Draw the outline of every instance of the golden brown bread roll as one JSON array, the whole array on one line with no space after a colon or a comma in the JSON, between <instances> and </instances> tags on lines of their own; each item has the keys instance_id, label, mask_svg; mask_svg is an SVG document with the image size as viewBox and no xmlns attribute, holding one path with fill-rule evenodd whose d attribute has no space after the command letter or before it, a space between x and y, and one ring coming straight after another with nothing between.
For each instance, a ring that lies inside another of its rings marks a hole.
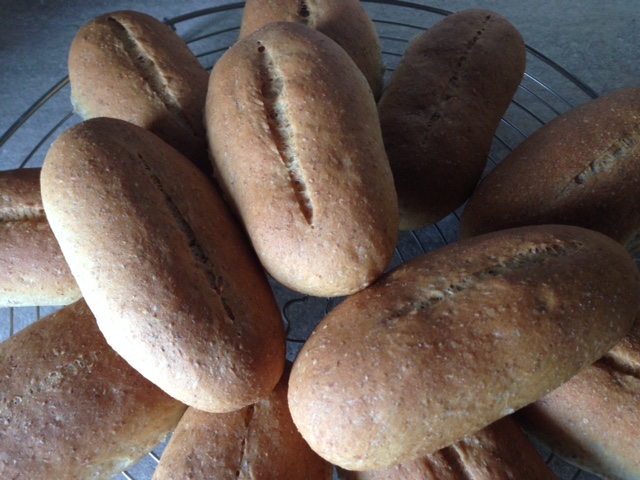
<instances>
[{"instance_id":1,"label":"golden brown bread roll","mask_svg":"<svg viewBox=\"0 0 640 480\"><path fill-rule=\"evenodd\" d=\"M375 97L378 98L382 94L384 70L379 39L373 22L362 4L359 0L304 0L300 1L282 0L248 0L244 5L240 34L240 40L269 23L281 21L300 23L325 34L341 46L350 56L365 76Z\"/></svg>"},{"instance_id":2,"label":"golden brown bread roll","mask_svg":"<svg viewBox=\"0 0 640 480\"><path fill-rule=\"evenodd\" d=\"M277 281L296 291L325 297L349 294L366 286L381 274L392 260L398 232L397 204L393 181L383 146L375 103L364 78L348 55L333 41L321 33L299 24L281 22L271 23L235 44L214 66L207 95L206 120L215 173L227 197L241 217L262 264Z\"/></svg>"},{"instance_id":3,"label":"golden brown bread roll","mask_svg":"<svg viewBox=\"0 0 640 480\"><path fill-rule=\"evenodd\" d=\"M464 10L448 16L412 41L379 102L380 120L385 146L394 176L400 211L400 229L416 230L436 222L452 212L468 198L484 170L495 131L523 77L526 61L525 44L518 30L500 14L485 10Z\"/></svg>"},{"instance_id":4,"label":"golden brown bread roll","mask_svg":"<svg viewBox=\"0 0 640 480\"><path fill-rule=\"evenodd\" d=\"M68 62L71 98L75 111L84 119L106 116L125 120L150 130L182 153L207 173L211 171L206 142L206 136L202 117L209 75L182 39L168 26L151 16L140 12L128 11L119 11L98 16L83 26L76 35L70 47Z\"/></svg>"},{"instance_id":5,"label":"golden brown bread roll","mask_svg":"<svg viewBox=\"0 0 640 480\"><path fill-rule=\"evenodd\" d=\"M629 88L616 91L577 107L551 121L525 140L483 179L465 207L460 224L460 235L466 237L510 227L547 223L561 223L581 226L601 232L628 246L631 251L637 249L640 220L640 191L637 180L640 176L640 88Z\"/></svg>"},{"instance_id":6,"label":"golden brown bread roll","mask_svg":"<svg viewBox=\"0 0 640 480\"><path fill-rule=\"evenodd\" d=\"M527 430L541 441L555 453L570 462L605 479L627 480L640 479L640 315L630 333L607 354L563 385L536 402L518 412L517 417Z\"/></svg>"},{"instance_id":7,"label":"golden brown bread roll","mask_svg":"<svg viewBox=\"0 0 640 480\"><path fill-rule=\"evenodd\" d=\"M333 466L313 452L296 429L289 412L287 402L288 371L283 377L270 395L255 404L234 412L216 414L203 412L190 408L182 418L163 454L154 476L154 480L214 478L220 480L255 479L302 480L331 480L333 476Z\"/></svg>"},{"instance_id":8,"label":"golden brown bread roll","mask_svg":"<svg viewBox=\"0 0 640 480\"><path fill-rule=\"evenodd\" d=\"M550 480L558 479L512 418L508 415L475 433L432 454L413 461L379 470L356 472L345 471L346 480Z\"/></svg>"},{"instance_id":9,"label":"golden brown bread roll","mask_svg":"<svg viewBox=\"0 0 640 480\"><path fill-rule=\"evenodd\" d=\"M69 479L82 478L109 479L136 463L149 452L174 429L185 410L186 406L167 395L133 369L108 346L85 302L80 300L32 324L0 344L0 469L0 477L4 479Z\"/></svg>"},{"instance_id":10,"label":"golden brown bread roll","mask_svg":"<svg viewBox=\"0 0 640 480\"><path fill-rule=\"evenodd\" d=\"M41 176L43 203L52 228L73 273L109 344L142 374L171 395L189 405L208 411L231 411L250 404L267 395L279 380L285 361L285 337L280 313L265 275L246 237L208 178L179 153L150 132L121 120L98 117L71 128L59 136L47 154Z\"/></svg>"},{"instance_id":11,"label":"golden brown bread roll","mask_svg":"<svg viewBox=\"0 0 640 480\"><path fill-rule=\"evenodd\" d=\"M10 306L65 305L78 300L81 295L77 284L64 258L46 218L40 193L40 167L0 171L0 273L0 306Z\"/></svg>"},{"instance_id":12,"label":"golden brown bread roll","mask_svg":"<svg viewBox=\"0 0 640 480\"><path fill-rule=\"evenodd\" d=\"M289 387L289 405L295 424L313 449L334 464L350 470L370 470L405 462L431 453L546 395L610 349L629 330L640 303L640 274L628 253L617 243L602 234L577 227L561 226L541 226L506 230L469 239L423 255L393 270L367 289L352 295L327 315L310 336L294 362Z\"/></svg>"}]
</instances>

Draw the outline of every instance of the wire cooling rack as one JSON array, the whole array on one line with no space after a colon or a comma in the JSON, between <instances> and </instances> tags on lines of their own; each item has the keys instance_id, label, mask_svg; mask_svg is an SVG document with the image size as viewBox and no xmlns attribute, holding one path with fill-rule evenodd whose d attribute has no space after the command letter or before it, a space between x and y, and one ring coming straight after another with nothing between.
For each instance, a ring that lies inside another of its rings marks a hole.
<instances>
[{"instance_id":1,"label":"wire cooling rack","mask_svg":"<svg viewBox=\"0 0 640 480\"><path fill-rule=\"evenodd\" d=\"M527 69L521 84L495 135L485 174L501 161L510 151L537 129L552 119L577 105L597 97L596 92L557 64L533 48L527 46ZM41 166L50 145L61 132L80 122L80 118L71 111L69 80L65 77L55 84L22 115L11 126L0 138L0 168L7 169ZM409 40L426 30L450 13L445 10L403 1L383 0L363 0L364 4L376 26L381 42L387 81L401 59ZM237 40L242 14L243 2L238 2L188 13L172 18L164 19L186 42L208 71L228 47ZM304 341L316 325L340 300L303 296L287 289L272 281L272 286L288 331L288 358L293 359ZM458 240L459 209L435 225L418 231L401 233L392 266L396 266L414 257ZM23 307L0 309L0 341L4 341L19 330L54 311L56 307ZM536 445L554 472L563 480L590 480L598 478L566 463L541 447ZM117 477L138 480L151 478L164 448L166 441L137 465Z\"/></svg>"}]
</instances>

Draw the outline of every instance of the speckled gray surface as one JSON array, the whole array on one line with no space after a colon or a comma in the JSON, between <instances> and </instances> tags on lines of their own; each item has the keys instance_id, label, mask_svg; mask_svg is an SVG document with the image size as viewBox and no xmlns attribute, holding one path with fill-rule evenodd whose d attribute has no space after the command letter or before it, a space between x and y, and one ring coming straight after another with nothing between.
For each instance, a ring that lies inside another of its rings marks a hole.
<instances>
[{"instance_id":1,"label":"speckled gray surface","mask_svg":"<svg viewBox=\"0 0 640 480\"><path fill-rule=\"evenodd\" d=\"M487 8L502 14L518 28L528 44L575 75L599 95L622 87L640 84L640 0L548 0L517 1L501 0L474 1L470 0L442 1L414 0L414 3L454 11L470 8ZM70 42L78 29L87 21L99 14L120 9L136 9L163 19L202 9L232 4L221 0L200 1L196 0L146 2L127 0L118 1L44 0L0 0L0 83L0 136L39 98L66 75L66 58ZM6 144L0 146L0 169L16 168L30 154L39 141L70 109L67 92L63 89L16 132ZM305 338L313 324L336 302L302 298L276 286L279 302L285 315L292 318L308 318L312 321L294 325L291 334L291 338ZM394 263L456 239L456 217L451 215L436 227L412 234L403 234ZM22 308L11 311L0 309L0 341L6 338L38 317L48 313L49 309ZM417 23L437 21L438 17L366 2L375 18ZM561 478L591 479L596 477L584 473L576 476L577 470L552 457L550 463ZM156 461L148 459L130 471L131 477L138 479L150 478ZM589 98L574 87L558 85L573 104L585 101ZM37 167L43 159L47 144L60 133L58 128L30 159L28 165ZM214 29L220 29L238 22L238 15L216 15ZM531 64L531 68L539 70L541 80L546 81L555 73L545 67ZM178 33L194 36L200 26L190 26ZM293 341L289 356L295 355L296 345ZM498 146L492 154L501 156ZM65 125L78 121L72 117ZM505 139L513 133L504 131Z\"/></svg>"}]
</instances>

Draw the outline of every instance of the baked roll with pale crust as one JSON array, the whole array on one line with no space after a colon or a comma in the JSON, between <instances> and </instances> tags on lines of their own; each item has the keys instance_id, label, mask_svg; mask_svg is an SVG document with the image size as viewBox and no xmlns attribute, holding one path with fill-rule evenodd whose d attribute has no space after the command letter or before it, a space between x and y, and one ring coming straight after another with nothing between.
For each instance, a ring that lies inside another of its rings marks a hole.
<instances>
[{"instance_id":1,"label":"baked roll with pale crust","mask_svg":"<svg viewBox=\"0 0 640 480\"><path fill-rule=\"evenodd\" d=\"M553 472L512 418L508 415L475 433L432 454L413 461L378 470L357 472L353 471L344 471L344 477L349 480L553 480L558 478Z\"/></svg>"},{"instance_id":2,"label":"baked roll with pale crust","mask_svg":"<svg viewBox=\"0 0 640 480\"><path fill-rule=\"evenodd\" d=\"M209 413L190 408L185 413L163 453L153 479L160 480L191 478L196 479L214 478L220 480L254 479L303 480L331 480L333 476L333 466L313 452L296 429L289 412L287 402L287 385L289 373L287 368L283 377L271 393L261 401L234 412L224 413Z\"/></svg>"},{"instance_id":3,"label":"baked roll with pale crust","mask_svg":"<svg viewBox=\"0 0 640 480\"><path fill-rule=\"evenodd\" d=\"M26 168L0 172L0 272L0 306L11 307L27 306L62 305L69 304L79 299L81 295L80 290L69 268L45 215L40 192L40 168Z\"/></svg>"},{"instance_id":4,"label":"baked roll with pale crust","mask_svg":"<svg viewBox=\"0 0 640 480\"><path fill-rule=\"evenodd\" d=\"M207 411L231 411L253 403L266 396L280 380L285 360L285 335L280 313L265 275L243 231L208 178L177 151L148 131L125 121L108 118L97 118L83 122L60 135L47 154L41 176L43 203L52 229L83 294L109 344L143 375L171 395L188 405Z\"/></svg>"},{"instance_id":5,"label":"baked roll with pale crust","mask_svg":"<svg viewBox=\"0 0 640 480\"><path fill-rule=\"evenodd\" d=\"M399 203L401 230L416 230L438 222L463 204L471 194L486 165L494 134L522 79L525 70L526 54L524 40L516 27L496 12L484 10L464 10L446 17L431 28L412 40L383 94L378 106L384 143L394 177Z\"/></svg>"},{"instance_id":6,"label":"baked roll with pale crust","mask_svg":"<svg viewBox=\"0 0 640 480\"><path fill-rule=\"evenodd\" d=\"M110 117L125 120L147 129L175 148L206 172L211 170L207 148L205 131L202 117L208 81L208 73L183 40L168 26L151 16L140 12L130 11L118 11L98 16L87 23L77 33L70 47L68 64L72 103L76 112L84 119L99 117Z\"/></svg>"},{"instance_id":7,"label":"baked roll with pale crust","mask_svg":"<svg viewBox=\"0 0 640 480\"><path fill-rule=\"evenodd\" d=\"M206 102L206 121L215 174L228 200L239 215L264 267L276 280L293 290L323 297L346 295L361 289L376 279L389 264L394 253L398 231L397 201L391 173L383 145L375 103L363 76L349 56L332 40L322 33L296 23L279 22L269 24L240 41L228 50L213 68Z\"/></svg>"},{"instance_id":8,"label":"baked roll with pale crust","mask_svg":"<svg viewBox=\"0 0 640 480\"><path fill-rule=\"evenodd\" d=\"M376 283L344 300L321 321L302 348L293 365L289 387L289 405L295 424L312 448L330 462L349 470L372 470L410 461L434 452L543 397L608 351L629 331L640 304L640 272L622 246L605 235L581 228L555 225L505 230L461 241L415 258L381 277Z\"/></svg>"},{"instance_id":9,"label":"baked roll with pale crust","mask_svg":"<svg viewBox=\"0 0 640 480\"><path fill-rule=\"evenodd\" d=\"M0 476L4 479L62 479L81 478L110 479L142 459L175 428L187 406L172 398L139 374L107 344L84 300L80 300L55 312L20 331L0 345Z\"/></svg>"},{"instance_id":10,"label":"baked roll with pale crust","mask_svg":"<svg viewBox=\"0 0 640 480\"><path fill-rule=\"evenodd\" d=\"M383 89L384 66L382 59L380 42L374 24L361 2L357 0L248 0L244 5L240 34L240 40L269 23L283 21L303 24L328 36L346 51L366 77L375 98L379 98Z\"/></svg>"}]
</instances>

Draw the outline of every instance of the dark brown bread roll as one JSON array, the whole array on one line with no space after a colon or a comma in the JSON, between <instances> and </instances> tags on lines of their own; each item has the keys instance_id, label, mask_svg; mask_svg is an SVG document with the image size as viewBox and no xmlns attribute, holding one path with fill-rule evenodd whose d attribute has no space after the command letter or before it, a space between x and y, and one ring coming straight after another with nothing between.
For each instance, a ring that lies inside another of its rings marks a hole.
<instances>
[{"instance_id":1,"label":"dark brown bread roll","mask_svg":"<svg viewBox=\"0 0 640 480\"><path fill-rule=\"evenodd\" d=\"M440 220L460 206L469 196L484 170L495 131L522 79L526 61L525 44L519 32L512 24L495 12L484 10L463 10L447 17L412 41L379 102L379 114L385 146L394 176L400 211L400 228L404 230L420 229Z\"/></svg>"},{"instance_id":2,"label":"dark brown bread roll","mask_svg":"<svg viewBox=\"0 0 640 480\"><path fill-rule=\"evenodd\" d=\"M214 478L220 480L255 479L302 480L331 480L333 476L333 466L313 452L296 429L289 412L287 402L288 370L270 395L255 404L234 412L218 414L202 412L191 408L184 415L163 454L154 476L154 480L173 480Z\"/></svg>"},{"instance_id":3,"label":"dark brown bread roll","mask_svg":"<svg viewBox=\"0 0 640 480\"><path fill-rule=\"evenodd\" d=\"M375 98L379 98L383 89L384 68L379 39L373 22L362 4L359 0L304 0L300 1L282 0L248 0L244 5L240 34L240 40L269 23L281 21L299 23L319 31L331 38L346 51L366 77Z\"/></svg>"},{"instance_id":4,"label":"dark brown bread roll","mask_svg":"<svg viewBox=\"0 0 640 480\"><path fill-rule=\"evenodd\" d=\"M398 232L397 201L391 173L384 149L374 100L364 78L348 55L333 41L322 33L295 23L271 23L235 44L214 66L207 96L206 121L215 173L229 201L239 214L264 267L279 282L296 291L324 297L345 295L363 288L377 278L389 264L394 252Z\"/></svg>"},{"instance_id":5,"label":"dark brown bread roll","mask_svg":"<svg viewBox=\"0 0 640 480\"><path fill-rule=\"evenodd\" d=\"M27 168L0 172L0 273L0 306L10 307L23 306L63 305L71 303L79 299L81 295L77 284L64 258L46 218L40 193L40 168Z\"/></svg>"},{"instance_id":6,"label":"dark brown bread roll","mask_svg":"<svg viewBox=\"0 0 640 480\"><path fill-rule=\"evenodd\" d=\"M601 232L628 246L628 250L637 250L640 223L640 88L629 88L616 91L577 107L551 121L525 140L484 178L465 207L460 224L460 235L466 237L510 227L548 223L561 223L581 226Z\"/></svg>"},{"instance_id":7,"label":"dark brown bread roll","mask_svg":"<svg viewBox=\"0 0 640 480\"><path fill-rule=\"evenodd\" d=\"M379 470L356 472L344 471L346 480L550 480L558 479L512 418L508 415L479 431L432 454L413 461Z\"/></svg>"},{"instance_id":8,"label":"dark brown bread roll","mask_svg":"<svg viewBox=\"0 0 640 480\"><path fill-rule=\"evenodd\" d=\"M4 479L69 479L84 478L109 479L136 463L149 452L175 428L186 407L163 392L133 369L108 346L85 302L80 300L23 329L0 345L0 477Z\"/></svg>"},{"instance_id":9,"label":"dark brown bread roll","mask_svg":"<svg viewBox=\"0 0 640 480\"><path fill-rule=\"evenodd\" d=\"M51 226L84 296L109 344L142 374L171 395L189 405L207 411L231 411L253 403L269 393L281 376L285 360L285 337L280 313L265 275L241 228L207 177L178 152L146 130L121 120L98 117L71 128L59 136L47 154L41 176L43 202Z\"/></svg>"},{"instance_id":10,"label":"dark brown bread roll","mask_svg":"<svg viewBox=\"0 0 640 480\"><path fill-rule=\"evenodd\" d=\"M208 80L208 73L178 34L162 22L144 13L131 11L119 11L98 16L83 26L78 32L71 45L68 60L72 102L77 113L84 119L106 116L128 121L151 131L185 155L206 172L210 172L205 130L202 118Z\"/></svg>"},{"instance_id":11,"label":"dark brown bread roll","mask_svg":"<svg viewBox=\"0 0 640 480\"><path fill-rule=\"evenodd\" d=\"M640 478L640 381L640 315L630 333L607 354L563 385L536 402L518 412L516 416L526 429L558 455L570 462L605 479L628 480Z\"/></svg>"},{"instance_id":12,"label":"dark brown bread roll","mask_svg":"<svg viewBox=\"0 0 640 480\"><path fill-rule=\"evenodd\" d=\"M604 354L628 332L640 305L640 274L629 254L617 242L599 233L577 227L561 226L539 226L506 230L469 239L423 255L391 271L368 288L348 298L326 316L310 336L293 364L289 388L289 405L295 424L313 449L328 460L344 468L354 470L370 470L406 462L431 453L544 396Z\"/></svg>"}]
</instances>

